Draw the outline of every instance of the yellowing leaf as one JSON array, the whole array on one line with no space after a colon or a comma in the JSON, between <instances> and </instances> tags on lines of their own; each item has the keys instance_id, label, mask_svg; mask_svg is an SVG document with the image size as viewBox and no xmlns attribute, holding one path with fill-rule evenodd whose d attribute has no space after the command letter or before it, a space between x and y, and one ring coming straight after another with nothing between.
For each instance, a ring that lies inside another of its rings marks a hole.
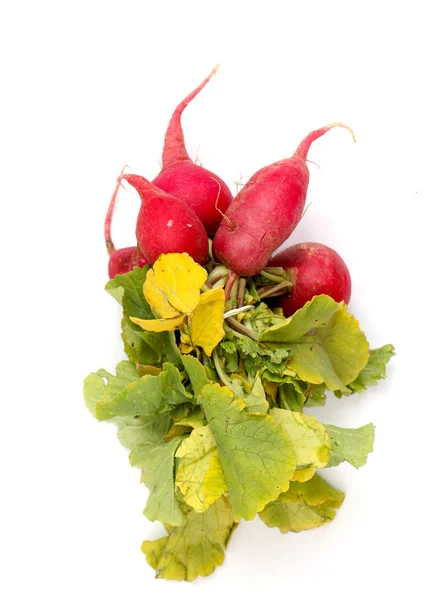
<instances>
[{"instance_id":1,"label":"yellowing leaf","mask_svg":"<svg viewBox=\"0 0 433 600\"><path fill-rule=\"evenodd\" d=\"M316 471L316 467L308 467L301 469L297 469L294 473L291 479L291 481L295 481L303 483L309 480L314 476Z\"/></svg>"},{"instance_id":2,"label":"yellowing leaf","mask_svg":"<svg viewBox=\"0 0 433 600\"><path fill-rule=\"evenodd\" d=\"M259 375L257 375L252 389L250 394L244 399L248 411L254 413L267 413L269 407L269 403L267 402L265 392L261 379Z\"/></svg>"},{"instance_id":3,"label":"yellowing leaf","mask_svg":"<svg viewBox=\"0 0 433 600\"><path fill-rule=\"evenodd\" d=\"M180 527L170 528L169 535L154 541L144 541L141 548L150 566L156 570L156 578L191 581L200 576L206 576L212 573L224 560L224 550L232 532L236 526L232 516L230 502L227 497L222 497L203 513L199 513L191 510L186 514L185 521Z\"/></svg>"},{"instance_id":4,"label":"yellowing leaf","mask_svg":"<svg viewBox=\"0 0 433 600\"><path fill-rule=\"evenodd\" d=\"M228 491L217 449L215 439L208 425L202 427L198 427L192 431L190 436L183 441L176 454L176 458L181 458L177 473L176 482L184 497L185 502L198 512L203 512L221 496Z\"/></svg>"},{"instance_id":5,"label":"yellowing leaf","mask_svg":"<svg viewBox=\"0 0 433 600\"><path fill-rule=\"evenodd\" d=\"M319 476L314 474L314 477L305 483L292 482L288 491L282 494L279 499L268 504L259 516L268 527L278 527L282 533L303 531L318 527L332 520L336 514L336 509L340 507L345 497L344 493L334 488Z\"/></svg>"},{"instance_id":6,"label":"yellowing leaf","mask_svg":"<svg viewBox=\"0 0 433 600\"><path fill-rule=\"evenodd\" d=\"M271 416L263 414L255 414L248 412L245 402L241 398L236 398L230 390L217 384L204 385L198 400L204 411L216 443L233 508L234 521L242 519L251 520L268 502L277 498L281 492L287 490L296 465L295 455L291 441L284 429L277 424Z\"/></svg>"},{"instance_id":7,"label":"yellowing leaf","mask_svg":"<svg viewBox=\"0 0 433 600\"><path fill-rule=\"evenodd\" d=\"M188 426L193 429L204 426L206 423L206 419L202 409L199 405L193 409L190 413L181 419L177 423L180 425ZM185 357L188 358L193 358L191 357Z\"/></svg>"},{"instance_id":8,"label":"yellowing leaf","mask_svg":"<svg viewBox=\"0 0 433 600\"><path fill-rule=\"evenodd\" d=\"M181 314L190 315L200 301L200 289L207 278L207 271L195 262L187 253L162 254L148 272L143 288L144 295L156 317L170 319Z\"/></svg>"},{"instance_id":9,"label":"yellowing leaf","mask_svg":"<svg viewBox=\"0 0 433 600\"><path fill-rule=\"evenodd\" d=\"M356 378L369 361L369 345L355 318L347 312L346 304L335 302L330 296L318 295L308 302L291 317L279 324L272 326L261 334L259 341L271 346L278 345L291 350L290 368L294 370L303 381L315 384L325 383L328 389L333 390L350 391L345 386Z\"/></svg>"},{"instance_id":10,"label":"yellowing leaf","mask_svg":"<svg viewBox=\"0 0 433 600\"><path fill-rule=\"evenodd\" d=\"M282 426L288 435L292 443L295 452L297 469L314 468L324 468L328 463L330 456L331 443L329 435L324 427L315 417L301 413L283 409L274 408L270 410L270 414L278 424ZM308 474L312 472L306 472L304 476ZM300 477L302 481L302 473Z\"/></svg>"},{"instance_id":11,"label":"yellowing leaf","mask_svg":"<svg viewBox=\"0 0 433 600\"><path fill-rule=\"evenodd\" d=\"M171 318L164 319L146 320L130 317L131 321L137 324L145 330L148 331L154 332L173 331L182 324L186 317L185 315L181 315Z\"/></svg>"},{"instance_id":12,"label":"yellowing leaf","mask_svg":"<svg viewBox=\"0 0 433 600\"><path fill-rule=\"evenodd\" d=\"M190 319L191 340L194 345L202 347L209 357L217 345L225 335L223 326L224 316L224 307L225 303L224 290L221 288L216 288L208 291L202 294L198 303Z\"/></svg>"}]
</instances>

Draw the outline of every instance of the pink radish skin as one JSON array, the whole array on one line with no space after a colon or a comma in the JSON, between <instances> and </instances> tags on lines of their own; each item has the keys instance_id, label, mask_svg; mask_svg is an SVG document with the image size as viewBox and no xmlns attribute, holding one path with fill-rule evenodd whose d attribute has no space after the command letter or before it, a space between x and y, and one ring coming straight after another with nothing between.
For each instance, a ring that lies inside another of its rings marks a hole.
<instances>
[{"instance_id":1,"label":"pink radish skin","mask_svg":"<svg viewBox=\"0 0 433 600\"><path fill-rule=\"evenodd\" d=\"M110 279L119 274L124 274L132 270L136 266L143 267L148 263L143 256L137 252L137 247L127 247L121 249L115 250L110 254L108 266L108 274Z\"/></svg>"},{"instance_id":2,"label":"pink radish skin","mask_svg":"<svg viewBox=\"0 0 433 600\"><path fill-rule=\"evenodd\" d=\"M135 246L132 254L131 261L131 267L137 266L141 268L145 266L148 262L143 255L138 247L139 246Z\"/></svg>"},{"instance_id":3,"label":"pink radish skin","mask_svg":"<svg viewBox=\"0 0 433 600\"><path fill-rule=\"evenodd\" d=\"M227 210L213 241L213 254L230 269L243 276L255 275L265 268L272 254L291 234L301 219L305 204L309 178L309 173L306 161L311 144L335 126L344 127L353 134L352 130L341 123L332 123L322 128L311 132L301 143L292 157L272 164L257 171L250 179Z\"/></svg>"},{"instance_id":4,"label":"pink radish skin","mask_svg":"<svg viewBox=\"0 0 433 600\"><path fill-rule=\"evenodd\" d=\"M349 271L341 256L334 250L323 244L312 242L308 242L295 245L279 253L270 261L269 266L278 267L283 267L288 273L293 286L288 295L280 297L279 302L286 317L290 316L303 306L316 295L325 294L332 297L337 302L343 301L348 305L351 295L351 279Z\"/></svg>"},{"instance_id":5,"label":"pink radish skin","mask_svg":"<svg viewBox=\"0 0 433 600\"><path fill-rule=\"evenodd\" d=\"M183 132L181 124L181 117L184 110L209 81L218 69L217 66L200 85L177 106L170 120L165 137L162 159L162 170L152 183L166 192L186 202L197 214L209 235L214 235L222 219L221 212L224 213L233 199L232 195L227 185L218 176L204 168L193 163L186 150Z\"/></svg>"},{"instance_id":6,"label":"pink radish skin","mask_svg":"<svg viewBox=\"0 0 433 600\"><path fill-rule=\"evenodd\" d=\"M118 179L126 181L137 190L141 199L141 207L138 215L136 227L136 238L141 252L147 261L152 265L162 253L178 253L187 252L197 263L204 265L208 257L208 238L205 230L199 218L190 206L185 202L161 190L143 177L137 175L125 174Z\"/></svg>"}]
</instances>

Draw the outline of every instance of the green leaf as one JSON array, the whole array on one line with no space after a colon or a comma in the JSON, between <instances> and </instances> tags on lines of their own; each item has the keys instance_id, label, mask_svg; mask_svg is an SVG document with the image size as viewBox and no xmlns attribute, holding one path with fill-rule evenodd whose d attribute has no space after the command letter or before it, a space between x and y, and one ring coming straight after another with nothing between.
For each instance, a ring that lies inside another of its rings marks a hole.
<instances>
[{"instance_id":1,"label":"green leaf","mask_svg":"<svg viewBox=\"0 0 433 600\"><path fill-rule=\"evenodd\" d=\"M104 380L96 373L91 373L84 379L83 390L83 394L86 406L93 416L96 416L95 412L96 410L96 404L102 400L103 395L105 387Z\"/></svg>"},{"instance_id":2,"label":"green leaf","mask_svg":"<svg viewBox=\"0 0 433 600\"><path fill-rule=\"evenodd\" d=\"M321 295L315 297L282 324L270 328L261 335L259 341L274 345L283 345L292 351L292 357L289 365L302 380L315 384L325 383L329 389L347 391L346 385L355 379L367 363L369 355L368 343L355 318L347 312L347 307L342 303L338 303L328 296Z\"/></svg>"},{"instance_id":3,"label":"green leaf","mask_svg":"<svg viewBox=\"0 0 433 600\"><path fill-rule=\"evenodd\" d=\"M258 371L266 369L272 373L279 374L285 370L287 362L290 356L290 351L286 349L277 347L270 348L251 339L242 335L238 335L233 338L234 343L239 355L244 361L244 368L251 377L255 377Z\"/></svg>"},{"instance_id":4,"label":"green leaf","mask_svg":"<svg viewBox=\"0 0 433 600\"><path fill-rule=\"evenodd\" d=\"M190 426L194 429L206 425L206 418L202 409L200 406L197 406L189 413L184 417L177 421L178 425Z\"/></svg>"},{"instance_id":5,"label":"green leaf","mask_svg":"<svg viewBox=\"0 0 433 600\"><path fill-rule=\"evenodd\" d=\"M147 518L152 521L158 520L173 526L183 524L183 514L175 495L174 471L175 467L175 454L182 441L183 437L177 437L166 443L153 443L149 442L135 445L130 455L130 464L143 470L141 480L149 489L149 496L144 513Z\"/></svg>"},{"instance_id":6,"label":"green leaf","mask_svg":"<svg viewBox=\"0 0 433 600\"><path fill-rule=\"evenodd\" d=\"M146 279L149 267L148 265L142 268L136 267L131 271L125 274L117 275L106 284L105 289L109 293L123 306L124 316L128 321L131 316L143 319L153 319L154 317L149 305L144 296L143 291L143 285ZM136 326L137 330L140 327Z\"/></svg>"},{"instance_id":7,"label":"green leaf","mask_svg":"<svg viewBox=\"0 0 433 600\"><path fill-rule=\"evenodd\" d=\"M286 319L283 316L272 311L266 303L262 302L252 310L245 315L245 321L249 321L252 329L259 334L271 327L280 323Z\"/></svg>"},{"instance_id":8,"label":"green leaf","mask_svg":"<svg viewBox=\"0 0 433 600\"><path fill-rule=\"evenodd\" d=\"M324 406L326 403L326 388L325 384L320 384L316 385L311 385L308 390L307 393L306 405L309 407Z\"/></svg>"},{"instance_id":9,"label":"green leaf","mask_svg":"<svg viewBox=\"0 0 433 600\"><path fill-rule=\"evenodd\" d=\"M155 350L154 338L156 334L136 331L126 319L122 319L122 339L124 343L125 352L132 363L138 363L148 365L158 365L162 363L161 348Z\"/></svg>"},{"instance_id":10,"label":"green leaf","mask_svg":"<svg viewBox=\"0 0 433 600\"><path fill-rule=\"evenodd\" d=\"M179 423L183 419L190 415L192 410L196 407L190 403L183 403L185 404L180 404L171 409L169 413L170 417L176 422Z\"/></svg>"},{"instance_id":11,"label":"green leaf","mask_svg":"<svg viewBox=\"0 0 433 600\"><path fill-rule=\"evenodd\" d=\"M116 368L116 377L102 369L90 374L85 378L83 386L83 394L86 406L91 413L96 417L97 408L97 404L101 402L110 400L114 397L130 383L138 380L140 376L134 366L127 361L121 361Z\"/></svg>"},{"instance_id":12,"label":"green leaf","mask_svg":"<svg viewBox=\"0 0 433 600\"><path fill-rule=\"evenodd\" d=\"M367 387L376 385L379 380L386 378L386 366L389 361L395 354L395 349L393 345L389 344L380 348L372 350L366 367L360 372L357 378L348 385L353 394L355 392L360 392L366 389Z\"/></svg>"},{"instance_id":13,"label":"green leaf","mask_svg":"<svg viewBox=\"0 0 433 600\"><path fill-rule=\"evenodd\" d=\"M181 459L177 470L176 483L183 495L186 503L198 512L202 512L209 508L216 500L228 491L217 449L215 439L208 425L194 429L189 437L185 439L177 450L176 457Z\"/></svg>"},{"instance_id":14,"label":"green leaf","mask_svg":"<svg viewBox=\"0 0 433 600\"><path fill-rule=\"evenodd\" d=\"M116 367L116 376L110 377L108 380L104 390L103 401L108 402L115 398L120 392L124 390L126 386L139 380L140 376L137 371L134 365L127 361L121 361ZM98 371L98 374L105 378L104 372Z\"/></svg>"},{"instance_id":15,"label":"green leaf","mask_svg":"<svg viewBox=\"0 0 433 600\"><path fill-rule=\"evenodd\" d=\"M201 392L202 388L210 382L205 369L201 362L193 356L184 355L182 358L182 362L184 366L192 385L194 392L195 396L198 396Z\"/></svg>"},{"instance_id":16,"label":"green leaf","mask_svg":"<svg viewBox=\"0 0 433 600\"><path fill-rule=\"evenodd\" d=\"M282 426L288 435L292 443L295 452L297 469L301 469L313 467L318 468L324 468L328 463L330 456L331 441L326 429L315 417L298 412L293 412L289 410L274 408L270 410L270 414L278 424Z\"/></svg>"},{"instance_id":17,"label":"green leaf","mask_svg":"<svg viewBox=\"0 0 433 600\"><path fill-rule=\"evenodd\" d=\"M118 427L118 438L122 445L131 450L138 444L147 443L160 443L168 432L171 422L170 416L166 414L158 415L148 417L116 417L114 420Z\"/></svg>"},{"instance_id":18,"label":"green leaf","mask_svg":"<svg viewBox=\"0 0 433 600\"><path fill-rule=\"evenodd\" d=\"M289 438L283 429L277 425L270 416L249 413L243 400L235 397L229 389L215 384L209 384L203 388L199 401L203 408L211 430L215 439L233 507L235 521L252 519L268 502L277 498L280 493L288 488L289 482L295 468L295 455Z\"/></svg>"},{"instance_id":19,"label":"green leaf","mask_svg":"<svg viewBox=\"0 0 433 600\"><path fill-rule=\"evenodd\" d=\"M128 385L119 393L115 396L96 404L96 415L99 420L106 420L116 416L150 416L160 413L168 412L177 405L191 401L191 396L184 388L180 373L174 366L168 363L164 363L162 372L158 376L147 375Z\"/></svg>"},{"instance_id":20,"label":"green leaf","mask_svg":"<svg viewBox=\"0 0 433 600\"><path fill-rule=\"evenodd\" d=\"M374 425L371 423L356 429L342 428L332 425L324 425L331 439L331 455L328 467L336 466L342 462L346 461L356 468L363 466L367 461L368 455L373 450L374 436Z\"/></svg>"},{"instance_id":21,"label":"green leaf","mask_svg":"<svg viewBox=\"0 0 433 600\"><path fill-rule=\"evenodd\" d=\"M283 384L279 388L279 395L280 405L282 409L290 410L297 412L302 412L304 405L306 401L306 398L299 384L296 380L291 381L293 382Z\"/></svg>"},{"instance_id":22,"label":"green leaf","mask_svg":"<svg viewBox=\"0 0 433 600\"><path fill-rule=\"evenodd\" d=\"M336 513L336 509L340 507L345 497L344 493L334 488L324 480L316 474L313 478L304 483L292 482L288 491L282 494L278 500L268 504L259 516L268 527L278 527L282 533L303 531L318 527L334 519Z\"/></svg>"},{"instance_id":23,"label":"green leaf","mask_svg":"<svg viewBox=\"0 0 433 600\"><path fill-rule=\"evenodd\" d=\"M192 510L187 513L184 524L170 530L169 535L154 541L144 541L141 548L150 566L155 569L157 578L192 581L198 577L210 575L224 561L224 551L232 532L236 526L232 516L229 498L222 497L203 513L198 513Z\"/></svg>"},{"instance_id":24,"label":"green leaf","mask_svg":"<svg viewBox=\"0 0 433 600\"><path fill-rule=\"evenodd\" d=\"M245 403L248 411L252 413L267 413L269 408L269 404L266 399L266 395L261 379L259 375L257 375L252 389L250 394L243 399Z\"/></svg>"},{"instance_id":25,"label":"green leaf","mask_svg":"<svg viewBox=\"0 0 433 600\"><path fill-rule=\"evenodd\" d=\"M224 364L226 372L230 373L234 373L238 372L239 368L239 359L237 350L236 346L233 342L229 341L224 341L220 343L219 348L221 350L224 360Z\"/></svg>"},{"instance_id":26,"label":"green leaf","mask_svg":"<svg viewBox=\"0 0 433 600\"><path fill-rule=\"evenodd\" d=\"M164 356L166 362L170 363L178 369L182 369L182 356L176 343L176 340L174 332L162 332L164 333L154 334L158 336L158 343L160 346Z\"/></svg>"}]
</instances>

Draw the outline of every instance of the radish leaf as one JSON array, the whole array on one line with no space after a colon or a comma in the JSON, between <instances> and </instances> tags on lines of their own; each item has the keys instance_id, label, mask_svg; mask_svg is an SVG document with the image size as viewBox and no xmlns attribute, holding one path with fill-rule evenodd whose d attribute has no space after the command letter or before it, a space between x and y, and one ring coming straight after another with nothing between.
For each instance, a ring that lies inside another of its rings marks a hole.
<instances>
[{"instance_id":1,"label":"radish leaf","mask_svg":"<svg viewBox=\"0 0 433 600\"><path fill-rule=\"evenodd\" d=\"M197 577L210 575L224 560L224 550L233 531L237 525L232 516L230 502L227 497L222 497L211 506L203 513L198 513L191 509L186 513L184 523L179 527L169 528L169 535L154 541L144 541L141 548L150 566L156 570L156 577L174 580L194 581Z\"/></svg>"},{"instance_id":2,"label":"radish leaf","mask_svg":"<svg viewBox=\"0 0 433 600\"><path fill-rule=\"evenodd\" d=\"M249 413L243 400L235 397L229 389L216 384L208 384L203 388L199 401L203 408L211 430L215 438L224 474L233 507L233 512L235 521L252 519L270 501L276 499L281 492L286 490L296 465L294 450L287 434L269 415L260 415Z\"/></svg>"},{"instance_id":3,"label":"radish leaf","mask_svg":"<svg viewBox=\"0 0 433 600\"><path fill-rule=\"evenodd\" d=\"M267 505L259 516L268 527L278 527L282 533L295 532L316 528L332 520L336 514L336 509L340 507L345 497L344 493L334 488L324 480L316 474L313 478L304 483L292 482L288 491L282 494L279 499Z\"/></svg>"}]
</instances>

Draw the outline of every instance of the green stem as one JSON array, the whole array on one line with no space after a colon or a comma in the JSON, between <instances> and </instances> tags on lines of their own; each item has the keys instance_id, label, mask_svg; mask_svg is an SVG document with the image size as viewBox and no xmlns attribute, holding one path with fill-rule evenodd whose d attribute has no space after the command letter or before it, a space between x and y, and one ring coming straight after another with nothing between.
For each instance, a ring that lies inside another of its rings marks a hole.
<instances>
[{"instance_id":1,"label":"green stem","mask_svg":"<svg viewBox=\"0 0 433 600\"><path fill-rule=\"evenodd\" d=\"M216 349L212 352L212 357L219 377L224 385L234 392L235 391L232 387L232 385L231 381L226 374L223 369L218 355Z\"/></svg>"},{"instance_id":2,"label":"green stem","mask_svg":"<svg viewBox=\"0 0 433 600\"><path fill-rule=\"evenodd\" d=\"M224 287L226 283L227 277L224 277L220 279L212 286L212 289L216 289L222 287Z\"/></svg>"},{"instance_id":3,"label":"green stem","mask_svg":"<svg viewBox=\"0 0 433 600\"><path fill-rule=\"evenodd\" d=\"M238 286L237 297L237 308L242 307L244 304L244 300L246 288L246 279L244 278L240 278Z\"/></svg>"},{"instance_id":4,"label":"green stem","mask_svg":"<svg viewBox=\"0 0 433 600\"><path fill-rule=\"evenodd\" d=\"M265 298L273 296L277 296L283 293L288 289L292 289L293 285L290 281L284 281L273 287L264 287L257 290L259 296L261 300Z\"/></svg>"},{"instance_id":5,"label":"green stem","mask_svg":"<svg viewBox=\"0 0 433 600\"><path fill-rule=\"evenodd\" d=\"M236 308L237 306L237 298L239 283L239 278L237 277L233 284L230 295L229 304L230 304L230 308Z\"/></svg>"},{"instance_id":6,"label":"green stem","mask_svg":"<svg viewBox=\"0 0 433 600\"><path fill-rule=\"evenodd\" d=\"M258 341L260 335L249 329L243 325L233 317L228 317L225 321L231 328L237 331L254 340L254 341Z\"/></svg>"},{"instance_id":7,"label":"green stem","mask_svg":"<svg viewBox=\"0 0 433 600\"><path fill-rule=\"evenodd\" d=\"M207 283L211 284L211 286L212 286L221 279L225 277L228 273L228 268L223 265L218 265L210 272L207 279Z\"/></svg>"},{"instance_id":8,"label":"green stem","mask_svg":"<svg viewBox=\"0 0 433 600\"><path fill-rule=\"evenodd\" d=\"M285 276L284 270L281 268L275 268L273 272L269 272L269 270L263 270L258 274L262 277L276 283L280 283L287 280L287 276Z\"/></svg>"}]
</instances>

